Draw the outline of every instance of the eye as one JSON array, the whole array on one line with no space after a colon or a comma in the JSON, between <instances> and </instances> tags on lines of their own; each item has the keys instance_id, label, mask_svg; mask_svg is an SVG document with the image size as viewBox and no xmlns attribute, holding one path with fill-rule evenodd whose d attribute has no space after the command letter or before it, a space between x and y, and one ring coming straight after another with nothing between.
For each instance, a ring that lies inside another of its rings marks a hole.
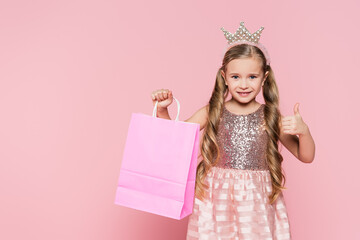
<instances>
[{"instance_id":1,"label":"eye","mask_svg":"<svg viewBox=\"0 0 360 240\"><path fill-rule=\"evenodd\" d=\"M257 77L253 75L249 77L252 79L258 78ZM231 77L236 79L239 77L237 76L233 76ZM253 78L250 77L255 77ZM235 78L235 77L236 77L237 78Z\"/></svg>"}]
</instances>

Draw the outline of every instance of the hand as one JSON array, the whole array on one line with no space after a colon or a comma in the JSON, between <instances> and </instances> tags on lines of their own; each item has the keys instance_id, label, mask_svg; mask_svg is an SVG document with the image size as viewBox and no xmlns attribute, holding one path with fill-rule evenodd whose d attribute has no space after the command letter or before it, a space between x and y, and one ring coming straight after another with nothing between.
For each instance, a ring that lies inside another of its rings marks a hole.
<instances>
[{"instance_id":1,"label":"hand","mask_svg":"<svg viewBox=\"0 0 360 240\"><path fill-rule=\"evenodd\" d=\"M160 89L152 92L152 96L153 106L155 106L156 102L157 100L158 102L157 108L167 108L173 101L173 96L171 91L167 89Z\"/></svg>"},{"instance_id":2,"label":"hand","mask_svg":"<svg viewBox=\"0 0 360 240\"><path fill-rule=\"evenodd\" d=\"M306 133L307 130L308 132L308 127L302 119L302 118L299 112L299 103L296 103L294 107L294 115L292 116L288 116L282 117L281 124L281 131L283 131L285 133L293 135L301 135Z\"/></svg>"}]
</instances>

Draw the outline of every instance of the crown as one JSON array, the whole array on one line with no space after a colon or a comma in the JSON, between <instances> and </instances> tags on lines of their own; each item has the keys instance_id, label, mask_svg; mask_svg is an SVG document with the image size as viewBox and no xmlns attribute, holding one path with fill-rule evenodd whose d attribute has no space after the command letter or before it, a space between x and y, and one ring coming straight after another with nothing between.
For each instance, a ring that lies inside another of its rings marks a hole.
<instances>
[{"instance_id":1,"label":"crown","mask_svg":"<svg viewBox=\"0 0 360 240\"><path fill-rule=\"evenodd\" d=\"M231 44L235 42L243 40L255 43L258 43L259 40L264 27L262 27L258 30L252 34L248 31L248 29L244 26L244 22L241 22L239 27L234 34L231 33L227 31L222 27L221 29L224 33L225 37L228 41L228 44Z\"/></svg>"},{"instance_id":2,"label":"crown","mask_svg":"<svg viewBox=\"0 0 360 240\"><path fill-rule=\"evenodd\" d=\"M224 33L226 39L227 39L228 43L224 52L235 45L246 44L256 46L261 49L265 56L267 61L267 65L271 64L270 63L270 58L265 47L260 43L259 42L260 37L264 27L260 27L260 29L255 32L251 34L248 29L244 26L244 22L240 22L240 26L239 27L234 34L233 34L226 30L225 30L223 26L221 29Z\"/></svg>"}]
</instances>

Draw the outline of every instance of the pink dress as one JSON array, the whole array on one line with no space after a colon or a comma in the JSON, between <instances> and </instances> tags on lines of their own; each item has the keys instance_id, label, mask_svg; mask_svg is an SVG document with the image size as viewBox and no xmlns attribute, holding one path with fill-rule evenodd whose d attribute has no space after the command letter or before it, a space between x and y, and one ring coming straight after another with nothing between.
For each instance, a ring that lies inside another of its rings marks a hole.
<instances>
[{"instance_id":1,"label":"pink dress","mask_svg":"<svg viewBox=\"0 0 360 240\"><path fill-rule=\"evenodd\" d=\"M228 111L225 106L220 120L217 138L219 144L221 157L219 163L210 169L205 180L209 187L206 193L206 199L202 201L195 197L193 211L189 218L186 240L198 239L203 240L235 240L246 239L253 240L257 239L278 240L291 239L290 226L284 198L282 192L274 203L270 206L268 196L272 189L270 172L266 160L266 144L268 140L268 136L265 130L264 111L264 103L255 112L244 115L235 114Z\"/></svg>"}]
</instances>

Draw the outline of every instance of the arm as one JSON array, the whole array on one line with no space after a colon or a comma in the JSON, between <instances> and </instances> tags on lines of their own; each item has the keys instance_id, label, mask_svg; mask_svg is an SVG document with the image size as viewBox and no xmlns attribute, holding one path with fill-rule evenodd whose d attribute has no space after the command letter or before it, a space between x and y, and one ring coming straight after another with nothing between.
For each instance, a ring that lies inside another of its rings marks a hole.
<instances>
[{"instance_id":1,"label":"arm","mask_svg":"<svg viewBox=\"0 0 360 240\"><path fill-rule=\"evenodd\" d=\"M157 106L157 111L156 115L157 117L171 120L167 107L171 104L172 100L172 92L167 89L162 89L152 92L152 99L154 107L157 100L159 102ZM207 105L200 109L188 119L184 122L189 122L196 123L200 124L200 130L202 130L206 124L207 120L208 105Z\"/></svg>"},{"instance_id":2,"label":"arm","mask_svg":"<svg viewBox=\"0 0 360 240\"><path fill-rule=\"evenodd\" d=\"M310 163L314 160L315 154L315 144L310 132L310 131L307 125L306 124L306 129L303 133L298 136L285 133L283 129L281 128L280 136L279 138L281 142L296 158L305 163Z\"/></svg>"},{"instance_id":3,"label":"arm","mask_svg":"<svg viewBox=\"0 0 360 240\"><path fill-rule=\"evenodd\" d=\"M285 117L281 115L280 134L279 138L281 142L296 158L305 163L310 163L314 160L315 154L315 144L310 132L309 128L302 119L298 110L298 106L295 105L294 110L294 115Z\"/></svg>"},{"instance_id":4,"label":"arm","mask_svg":"<svg viewBox=\"0 0 360 240\"><path fill-rule=\"evenodd\" d=\"M205 106L198 110L189 118L184 121L187 122L196 123L200 124L200 131L204 128L207 121L208 110L207 109L208 105ZM158 117L171 120L169 113L167 108L163 108L159 107L157 109L157 117Z\"/></svg>"},{"instance_id":5,"label":"arm","mask_svg":"<svg viewBox=\"0 0 360 240\"><path fill-rule=\"evenodd\" d=\"M313 139L310 133L310 131L307 125L306 126L306 131L302 134L299 135L299 151L298 156L299 154L299 159L303 161L303 162L310 163L314 160L315 154L315 144Z\"/></svg>"},{"instance_id":6,"label":"arm","mask_svg":"<svg viewBox=\"0 0 360 240\"><path fill-rule=\"evenodd\" d=\"M157 117L158 117L171 120L169 113L167 108L157 107Z\"/></svg>"},{"instance_id":7,"label":"arm","mask_svg":"<svg viewBox=\"0 0 360 240\"><path fill-rule=\"evenodd\" d=\"M200 131L204 128L207 122L208 112L208 105L205 106L195 112L189 119L185 120L185 122L189 122L196 123L200 124Z\"/></svg>"}]
</instances>

